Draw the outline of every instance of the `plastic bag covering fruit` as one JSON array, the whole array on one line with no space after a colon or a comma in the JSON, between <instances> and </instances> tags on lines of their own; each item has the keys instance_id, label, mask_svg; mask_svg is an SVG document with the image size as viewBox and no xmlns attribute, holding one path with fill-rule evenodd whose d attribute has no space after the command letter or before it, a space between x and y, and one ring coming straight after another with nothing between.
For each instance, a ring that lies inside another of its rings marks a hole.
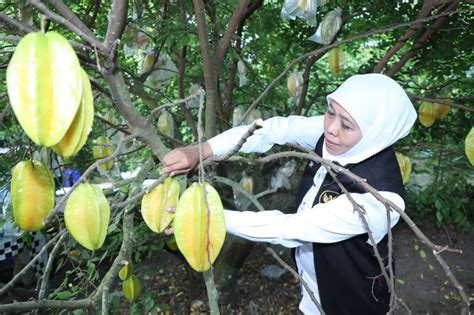
<instances>
[{"instance_id":1,"label":"plastic bag covering fruit","mask_svg":"<svg viewBox=\"0 0 474 315\"><path fill-rule=\"evenodd\" d=\"M131 276L133 269L132 265L130 262L126 262L122 267L119 272L119 278L123 281L127 279Z\"/></svg>"},{"instance_id":2,"label":"plastic bag covering fruit","mask_svg":"<svg viewBox=\"0 0 474 315\"><path fill-rule=\"evenodd\" d=\"M100 248L103 244L106 236L110 218L110 207L106 198L100 188L92 184L82 183L77 186L68 199L64 212L64 218L67 230L78 243L90 250L95 250Z\"/></svg>"},{"instance_id":3,"label":"plastic bag covering fruit","mask_svg":"<svg viewBox=\"0 0 474 315\"><path fill-rule=\"evenodd\" d=\"M436 119L435 116L435 112L434 108L433 103L427 102L428 101L423 101L419 109L419 119L422 125L426 127L429 127L433 125Z\"/></svg>"},{"instance_id":4,"label":"plastic bag covering fruit","mask_svg":"<svg viewBox=\"0 0 474 315\"><path fill-rule=\"evenodd\" d=\"M169 137L174 137L175 127L174 119L173 118L172 114L167 111L163 111L160 115L158 121L158 128L161 133Z\"/></svg>"},{"instance_id":5,"label":"plastic bag covering fruit","mask_svg":"<svg viewBox=\"0 0 474 315\"><path fill-rule=\"evenodd\" d=\"M199 272L208 270L217 257L221 249L224 242L226 231L224 212L220 197L216 190L208 183L203 184L194 183L184 192L178 203L173 224L176 241L179 249L193 269Z\"/></svg>"},{"instance_id":6,"label":"plastic bag covering fruit","mask_svg":"<svg viewBox=\"0 0 474 315\"><path fill-rule=\"evenodd\" d=\"M20 124L29 137L37 144L48 147L55 145L63 138L72 123L80 104L82 92L80 66L77 56L68 41L56 32L35 32L27 35L21 40L15 50L7 69L7 85L9 98L14 112Z\"/></svg>"},{"instance_id":7,"label":"plastic bag covering fruit","mask_svg":"<svg viewBox=\"0 0 474 315\"><path fill-rule=\"evenodd\" d=\"M89 78L86 72L81 67L82 89L82 99L79 108L71 125L65 135L58 144L52 147L53 151L64 157L69 157L77 153L82 148L86 141L91 130L94 117L94 113L93 96Z\"/></svg>"},{"instance_id":8,"label":"plastic bag covering fruit","mask_svg":"<svg viewBox=\"0 0 474 315\"><path fill-rule=\"evenodd\" d=\"M439 103L434 103L434 110L435 114L434 115L436 119L443 119L448 113L450 109L450 106L448 105L443 104Z\"/></svg>"},{"instance_id":9,"label":"plastic bag covering fruit","mask_svg":"<svg viewBox=\"0 0 474 315\"><path fill-rule=\"evenodd\" d=\"M242 122L243 114L244 116L245 111L244 107L242 105L238 105L240 106L235 107L233 111L232 122L232 126L235 127Z\"/></svg>"},{"instance_id":10,"label":"plastic bag covering fruit","mask_svg":"<svg viewBox=\"0 0 474 315\"><path fill-rule=\"evenodd\" d=\"M245 121L246 124L252 124L255 120L262 119L262 114L260 110L256 108L255 108L251 110Z\"/></svg>"},{"instance_id":11,"label":"plastic bag covering fruit","mask_svg":"<svg viewBox=\"0 0 474 315\"><path fill-rule=\"evenodd\" d=\"M316 31L313 35L307 39L321 44L326 45L330 44L340 29L342 25L342 20L341 15L343 9L337 8L326 14Z\"/></svg>"},{"instance_id":12,"label":"plastic bag covering fruit","mask_svg":"<svg viewBox=\"0 0 474 315\"><path fill-rule=\"evenodd\" d=\"M167 211L166 209L170 207L176 208L178 202L180 191L180 187L178 181L168 176L165 181L156 187L150 192L143 196L142 200L141 209L142 216L146 224L153 232L160 233L164 231L170 224L173 219L174 215L173 213Z\"/></svg>"},{"instance_id":13,"label":"plastic bag covering fruit","mask_svg":"<svg viewBox=\"0 0 474 315\"><path fill-rule=\"evenodd\" d=\"M93 157L96 159L100 159L105 158L111 156L114 152L114 148L111 144L109 139L105 137L99 137L95 140L96 144L93 148ZM110 170L113 166L113 160L108 161L108 162L101 164L101 167L106 170Z\"/></svg>"},{"instance_id":14,"label":"plastic bag covering fruit","mask_svg":"<svg viewBox=\"0 0 474 315\"><path fill-rule=\"evenodd\" d=\"M396 155L397 161L399 165L402 177L403 183L404 185L408 182L411 172L411 160L406 156L399 152L396 152Z\"/></svg>"},{"instance_id":15,"label":"plastic bag covering fruit","mask_svg":"<svg viewBox=\"0 0 474 315\"><path fill-rule=\"evenodd\" d=\"M139 280L135 275L131 275L130 277L123 281L122 288L123 294L126 299L130 302L132 302L136 300L136 299L139 295L141 291L141 284Z\"/></svg>"},{"instance_id":16,"label":"plastic bag covering fruit","mask_svg":"<svg viewBox=\"0 0 474 315\"><path fill-rule=\"evenodd\" d=\"M285 0L280 14L281 18L294 20L297 17L305 20L309 25L313 26L317 26L316 16L317 10L318 0Z\"/></svg>"},{"instance_id":17,"label":"plastic bag covering fruit","mask_svg":"<svg viewBox=\"0 0 474 315\"><path fill-rule=\"evenodd\" d=\"M465 151L466 155L472 166L474 166L474 127L473 127L467 136L465 140Z\"/></svg>"},{"instance_id":18,"label":"plastic bag covering fruit","mask_svg":"<svg viewBox=\"0 0 474 315\"><path fill-rule=\"evenodd\" d=\"M13 170L11 184L11 196L14 221L21 229L32 232L40 230L44 225L43 221L54 207L54 181L51 174L45 165L38 161L32 160L19 162Z\"/></svg>"},{"instance_id":19,"label":"plastic bag covering fruit","mask_svg":"<svg viewBox=\"0 0 474 315\"><path fill-rule=\"evenodd\" d=\"M344 53L342 48L341 47L337 47L330 50L329 55L328 62L329 60L329 66L331 71L333 75L337 76L340 75L344 67Z\"/></svg>"},{"instance_id":20,"label":"plastic bag covering fruit","mask_svg":"<svg viewBox=\"0 0 474 315\"><path fill-rule=\"evenodd\" d=\"M303 82L303 78L301 74L296 70L294 70L288 78L287 83L288 91L290 96L295 97L299 95L300 95Z\"/></svg>"}]
</instances>

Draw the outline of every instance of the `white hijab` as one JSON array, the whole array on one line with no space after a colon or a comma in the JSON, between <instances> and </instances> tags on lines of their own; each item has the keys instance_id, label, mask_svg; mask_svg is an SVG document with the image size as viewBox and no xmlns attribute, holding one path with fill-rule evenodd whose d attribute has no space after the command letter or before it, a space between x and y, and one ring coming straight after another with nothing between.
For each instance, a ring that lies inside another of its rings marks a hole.
<instances>
[{"instance_id":1,"label":"white hijab","mask_svg":"<svg viewBox=\"0 0 474 315\"><path fill-rule=\"evenodd\" d=\"M382 74L373 73L371 74L355 75L346 80L343 84L327 97L328 104L333 100L340 104L352 117L357 123L362 133L362 139L346 153L339 155L333 155L328 152L324 143L323 148L323 158L338 162L342 165L360 162L381 151L407 135L410 131L417 117L417 113L407 95L401 86L391 78Z\"/></svg>"}]
</instances>

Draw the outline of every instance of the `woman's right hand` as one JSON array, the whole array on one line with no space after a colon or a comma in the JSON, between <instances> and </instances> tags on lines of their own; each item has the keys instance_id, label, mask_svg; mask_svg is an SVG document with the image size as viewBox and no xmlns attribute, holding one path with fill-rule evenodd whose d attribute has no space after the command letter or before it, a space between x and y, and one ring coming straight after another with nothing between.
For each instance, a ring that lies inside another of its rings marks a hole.
<instances>
[{"instance_id":1,"label":"woman's right hand","mask_svg":"<svg viewBox=\"0 0 474 315\"><path fill-rule=\"evenodd\" d=\"M163 168L160 173L161 174L170 173L170 177L171 176L188 172L195 168L195 167L199 162L199 145L184 147L175 149L168 153L163 159ZM206 158L212 155L212 150L209 144L206 142L202 144L202 150L203 158Z\"/></svg>"}]
</instances>

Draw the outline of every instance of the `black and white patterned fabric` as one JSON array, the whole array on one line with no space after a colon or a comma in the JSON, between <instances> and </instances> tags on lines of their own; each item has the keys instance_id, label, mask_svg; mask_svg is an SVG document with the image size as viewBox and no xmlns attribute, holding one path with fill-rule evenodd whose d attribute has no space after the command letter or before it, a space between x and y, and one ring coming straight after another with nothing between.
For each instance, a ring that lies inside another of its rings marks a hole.
<instances>
[{"instance_id":1,"label":"black and white patterned fabric","mask_svg":"<svg viewBox=\"0 0 474 315\"><path fill-rule=\"evenodd\" d=\"M28 255L31 260L38 254L46 243L46 238L40 231L31 233L32 240L31 244L26 244L22 237L14 236L7 236L0 237L0 262L16 256L20 253L26 248L29 252L28 251ZM35 263L33 267L34 272L37 279L40 279L44 271L46 264L48 260L48 255L47 251L44 251Z\"/></svg>"}]
</instances>

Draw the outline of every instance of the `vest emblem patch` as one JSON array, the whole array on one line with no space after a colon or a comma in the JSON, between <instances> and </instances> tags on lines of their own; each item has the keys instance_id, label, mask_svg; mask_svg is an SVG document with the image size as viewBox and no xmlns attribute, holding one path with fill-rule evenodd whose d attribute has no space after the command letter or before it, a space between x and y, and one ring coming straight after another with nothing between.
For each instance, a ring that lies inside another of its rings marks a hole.
<instances>
[{"instance_id":1,"label":"vest emblem patch","mask_svg":"<svg viewBox=\"0 0 474 315\"><path fill-rule=\"evenodd\" d=\"M330 201L336 198L339 194L338 192L330 190L326 190L321 193L319 199L319 203L325 203Z\"/></svg>"}]
</instances>

